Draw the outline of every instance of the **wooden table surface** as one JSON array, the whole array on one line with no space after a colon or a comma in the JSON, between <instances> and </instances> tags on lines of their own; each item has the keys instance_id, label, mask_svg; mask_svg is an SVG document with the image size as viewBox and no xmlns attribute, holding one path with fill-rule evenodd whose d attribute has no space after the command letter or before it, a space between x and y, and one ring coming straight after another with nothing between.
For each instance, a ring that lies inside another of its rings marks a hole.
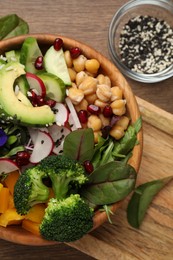
<instances>
[{"instance_id":1,"label":"wooden table surface","mask_svg":"<svg viewBox=\"0 0 173 260\"><path fill-rule=\"evenodd\" d=\"M111 19L118 8L128 1L126 0L108 0L110 1L100 0L91 1L83 0L32 0L28 1L24 0L0 0L0 16L15 13L28 22L31 33L53 33L62 35L73 38L86 43L99 51L108 58L110 59L108 52L107 46L108 30ZM6 241L0 240L0 259L70 259L95 259L69 246L62 244L50 246L39 247L18 245ZM137 83L130 79L127 79L135 94L137 96L173 114L173 77L163 82L154 84Z\"/></svg>"}]
</instances>

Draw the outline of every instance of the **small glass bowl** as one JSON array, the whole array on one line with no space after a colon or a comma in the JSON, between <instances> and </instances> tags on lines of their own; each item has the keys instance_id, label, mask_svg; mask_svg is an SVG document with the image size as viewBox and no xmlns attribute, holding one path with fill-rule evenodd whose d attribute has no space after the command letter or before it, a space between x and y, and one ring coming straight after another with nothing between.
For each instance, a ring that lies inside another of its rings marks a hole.
<instances>
[{"instance_id":1,"label":"small glass bowl","mask_svg":"<svg viewBox=\"0 0 173 260\"><path fill-rule=\"evenodd\" d=\"M173 29L173 4L172 0L130 0L118 10L113 17L109 27L108 42L108 47L111 58L115 64L124 75L133 79L140 82L149 83L153 83L162 81L169 78L173 76L173 64L167 68L157 73L147 74L135 72L130 69L124 64L122 63L120 55L120 50L119 45L120 35L124 25L131 19L139 15L144 16L146 15L158 18L160 20L165 20Z\"/></svg>"}]
</instances>

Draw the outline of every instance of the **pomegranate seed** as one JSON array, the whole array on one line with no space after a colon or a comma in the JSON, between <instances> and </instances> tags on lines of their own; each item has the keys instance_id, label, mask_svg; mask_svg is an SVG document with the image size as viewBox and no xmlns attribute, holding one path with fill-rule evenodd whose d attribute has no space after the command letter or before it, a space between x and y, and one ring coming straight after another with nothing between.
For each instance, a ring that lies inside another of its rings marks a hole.
<instances>
[{"instance_id":1,"label":"pomegranate seed","mask_svg":"<svg viewBox=\"0 0 173 260\"><path fill-rule=\"evenodd\" d=\"M106 117L111 117L113 112L112 113L112 108L108 105L106 105L103 110L103 115Z\"/></svg>"},{"instance_id":2,"label":"pomegranate seed","mask_svg":"<svg viewBox=\"0 0 173 260\"><path fill-rule=\"evenodd\" d=\"M94 168L92 163L90 162L92 161L86 160L84 163L84 167L87 172L89 173L93 172Z\"/></svg>"},{"instance_id":3,"label":"pomegranate seed","mask_svg":"<svg viewBox=\"0 0 173 260\"><path fill-rule=\"evenodd\" d=\"M34 64L36 69L38 70L42 70L43 68L43 57L42 56L38 56L36 60L35 59L35 64Z\"/></svg>"},{"instance_id":4,"label":"pomegranate seed","mask_svg":"<svg viewBox=\"0 0 173 260\"><path fill-rule=\"evenodd\" d=\"M62 48L63 44L63 40L60 38L56 38L53 45L55 50L58 51Z\"/></svg>"},{"instance_id":5,"label":"pomegranate seed","mask_svg":"<svg viewBox=\"0 0 173 260\"><path fill-rule=\"evenodd\" d=\"M37 95L36 102L38 106L42 106L45 105L45 100L44 99L41 95Z\"/></svg>"},{"instance_id":6,"label":"pomegranate seed","mask_svg":"<svg viewBox=\"0 0 173 260\"><path fill-rule=\"evenodd\" d=\"M78 112L78 116L81 123L86 123L88 120L88 114L86 110L81 110Z\"/></svg>"},{"instance_id":7,"label":"pomegranate seed","mask_svg":"<svg viewBox=\"0 0 173 260\"><path fill-rule=\"evenodd\" d=\"M99 114L101 110L100 107L99 107L96 105L90 104L90 106L89 104L87 108L88 112L90 112L91 114L98 115Z\"/></svg>"},{"instance_id":8,"label":"pomegranate seed","mask_svg":"<svg viewBox=\"0 0 173 260\"><path fill-rule=\"evenodd\" d=\"M46 106L47 105L51 108L52 108L56 105L56 101L51 99L47 100L45 102Z\"/></svg>"},{"instance_id":9,"label":"pomegranate seed","mask_svg":"<svg viewBox=\"0 0 173 260\"><path fill-rule=\"evenodd\" d=\"M81 49L77 47L73 47L70 49L70 53L73 60L74 59L78 57L81 53Z\"/></svg>"},{"instance_id":10,"label":"pomegranate seed","mask_svg":"<svg viewBox=\"0 0 173 260\"><path fill-rule=\"evenodd\" d=\"M34 90L31 89L29 92L28 97L31 101L36 101L37 99L37 95Z\"/></svg>"},{"instance_id":11,"label":"pomegranate seed","mask_svg":"<svg viewBox=\"0 0 173 260\"><path fill-rule=\"evenodd\" d=\"M103 127L101 131L102 132L102 136L105 140L109 135L109 133L111 129L111 127L112 126L108 125L104 127Z\"/></svg>"},{"instance_id":12,"label":"pomegranate seed","mask_svg":"<svg viewBox=\"0 0 173 260\"><path fill-rule=\"evenodd\" d=\"M18 166L20 166L27 165L29 162L30 154L26 151L19 151L21 152L17 152L16 157L16 162Z\"/></svg>"}]
</instances>

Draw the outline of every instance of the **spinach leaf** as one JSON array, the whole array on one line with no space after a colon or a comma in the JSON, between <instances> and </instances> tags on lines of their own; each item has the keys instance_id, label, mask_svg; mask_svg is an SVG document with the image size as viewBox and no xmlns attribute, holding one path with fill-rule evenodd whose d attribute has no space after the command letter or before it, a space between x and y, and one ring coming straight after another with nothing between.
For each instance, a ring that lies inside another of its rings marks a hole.
<instances>
[{"instance_id":1,"label":"spinach leaf","mask_svg":"<svg viewBox=\"0 0 173 260\"><path fill-rule=\"evenodd\" d=\"M124 198L134 189L136 180L136 172L134 168L132 166L128 165L124 165L123 163L115 161L114 161L107 163L99 167L95 170L93 172L89 177L89 182L85 185L82 187L81 196L90 203L96 205L100 205L111 204L121 200Z\"/></svg>"},{"instance_id":2,"label":"spinach leaf","mask_svg":"<svg viewBox=\"0 0 173 260\"><path fill-rule=\"evenodd\" d=\"M127 211L127 219L130 225L135 228L139 228L143 220L147 210L154 197L169 181L173 179L173 177L171 176L159 180L155 180L150 182L145 183L137 187L134 192L128 204Z\"/></svg>"},{"instance_id":3,"label":"spinach leaf","mask_svg":"<svg viewBox=\"0 0 173 260\"><path fill-rule=\"evenodd\" d=\"M69 135L67 135L64 141L63 150L63 154L75 160L77 160L81 162L83 162L86 160L91 160L92 157L94 152L94 134L92 129L90 128L86 128L88 129L82 129L71 132Z\"/></svg>"},{"instance_id":4,"label":"spinach leaf","mask_svg":"<svg viewBox=\"0 0 173 260\"><path fill-rule=\"evenodd\" d=\"M29 31L29 27L27 23L25 21L15 14L11 14L0 18L0 40L5 39L16 36L24 34L27 34Z\"/></svg>"},{"instance_id":5,"label":"spinach leaf","mask_svg":"<svg viewBox=\"0 0 173 260\"><path fill-rule=\"evenodd\" d=\"M122 158L126 156L133 148L137 143L137 134L140 130L142 125L142 120L140 116L136 122L135 122L133 126L130 125L125 133L124 137L118 142L116 142L112 152L112 154L115 158L116 159Z\"/></svg>"}]
</instances>

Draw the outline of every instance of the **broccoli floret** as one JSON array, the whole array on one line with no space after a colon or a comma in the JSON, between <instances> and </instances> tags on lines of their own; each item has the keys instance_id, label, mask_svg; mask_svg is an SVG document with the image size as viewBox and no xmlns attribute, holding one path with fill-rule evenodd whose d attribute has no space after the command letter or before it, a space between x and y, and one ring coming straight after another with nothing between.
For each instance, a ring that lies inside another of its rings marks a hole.
<instances>
[{"instance_id":1,"label":"broccoli floret","mask_svg":"<svg viewBox=\"0 0 173 260\"><path fill-rule=\"evenodd\" d=\"M70 195L71 192L72 194L72 190L78 190L78 188L88 180L88 178L85 173L84 167L78 162L67 157L63 155L52 155L42 160L39 164L39 169L42 171L46 172L50 178L52 182L52 187L54 192L57 199L61 199L66 197Z\"/></svg>"},{"instance_id":2,"label":"broccoli floret","mask_svg":"<svg viewBox=\"0 0 173 260\"><path fill-rule=\"evenodd\" d=\"M79 194L71 194L70 196L64 199L60 200L53 198L49 200L48 206L45 211L45 214L41 224L40 225L40 232L43 237L48 240L52 240L62 242L71 242L79 239L91 230L93 226L93 219L92 221L93 214L93 210L81 199Z\"/></svg>"},{"instance_id":3,"label":"broccoli floret","mask_svg":"<svg viewBox=\"0 0 173 260\"><path fill-rule=\"evenodd\" d=\"M49 188L43 184L43 178L47 177L47 176L46 172L39 170L37 166L34 167L26 169L24 173L21 174L15 185L14 190L14 202L17 212L22 215L26 214L30 208L34 205L38 203L43 203L47 201L49 197Z\"/></svg>"}]
</instances>

